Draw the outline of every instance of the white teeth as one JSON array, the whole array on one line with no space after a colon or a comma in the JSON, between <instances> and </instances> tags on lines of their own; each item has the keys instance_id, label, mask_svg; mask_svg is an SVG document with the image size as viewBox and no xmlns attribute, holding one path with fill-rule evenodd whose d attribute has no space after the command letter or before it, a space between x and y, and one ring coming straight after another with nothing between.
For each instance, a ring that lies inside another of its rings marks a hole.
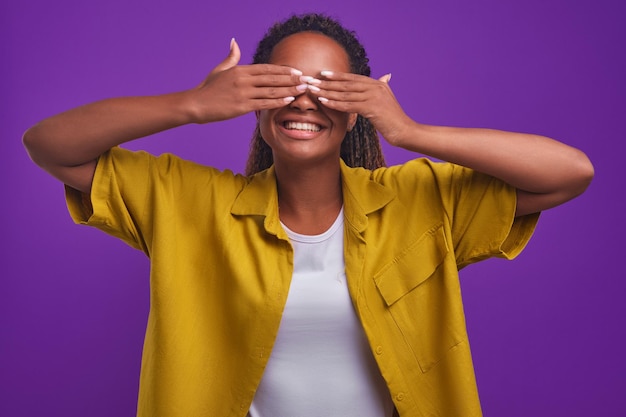
<instances>
[{"instance_id":1,"label":"white teeth","mask_svg":"<svg viewBox=\"0 0 626 417\"><path fill-rule=\"evenodd\" d=\"M321 130L321 126L311 123L289 122L285 122L284 125L286 129L293 130L310 131L317 132Z\"/></svg>"}]
</instances>

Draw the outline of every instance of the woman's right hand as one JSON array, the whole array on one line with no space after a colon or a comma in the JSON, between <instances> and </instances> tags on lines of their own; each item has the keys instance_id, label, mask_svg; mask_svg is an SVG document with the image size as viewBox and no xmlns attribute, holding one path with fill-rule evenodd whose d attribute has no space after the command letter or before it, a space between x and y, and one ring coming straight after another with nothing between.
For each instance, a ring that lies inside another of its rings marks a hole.
<instances>
[{"instance_id":1,"label":"woman's right hand","mask_svg":"<svg viewBox=\"0 0 626 417\"><path fill-rule=\"evenodd\" d=\"M193 118L196 123L205 123L219 121L234 118L250 112L281 107L293 101L294 97L301 94L307 90L307 86L300 81L301 72L296 69L272 64L238 65L241 55L238 44L232 39L229 54L220 64L215 67L201 84L188 92L192 101L192 110Z\"/></svg>"},{"instance_id":2,"label":"woman's right hand","mask_svg":"<svg viewBox=\"0 0 626 417\"><path fill-rule=\"evenodd\" d=\"M232 41L229 56L218 65L198 87L181 92L152 96L110 98L84 105L53 116L43 120L26 131L23 138L23 142L34 162L66 184L84 192L89 192L97 158L108 149L126 142L189 123L205 123L233 118L254 111L284 106L307 88L301 84L298 71L285 67L265 64L261 65L239 66L240 52L236 42Z\"/></svg>"}]
</instances>

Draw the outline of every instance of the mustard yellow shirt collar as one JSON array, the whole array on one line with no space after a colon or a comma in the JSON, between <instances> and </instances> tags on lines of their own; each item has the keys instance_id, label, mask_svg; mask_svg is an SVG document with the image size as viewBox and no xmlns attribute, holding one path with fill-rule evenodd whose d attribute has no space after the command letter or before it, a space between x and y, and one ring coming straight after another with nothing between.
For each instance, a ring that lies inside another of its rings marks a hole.
<instances>
[{"instance_id":1,"label":"mustard yellow shirt collar","mask_svg":"<svg viewBox=\"0 0 626 417\"><path fill-rule=\"evenodd\" d=\"M395 192L371 179L371 171L360 168L351 168L346 165L343 160L340 160L343 190L345 219L361 233L367 226L367 215L380 209L396 197ZM250 181L235 200L231 210L232 215L256 215L265 216L265 226L267 231L276 235L282 235L282 230L279 226L278 205L275 171L273 166L268 169L252 177Z\"/></svg>"}]
</instances>

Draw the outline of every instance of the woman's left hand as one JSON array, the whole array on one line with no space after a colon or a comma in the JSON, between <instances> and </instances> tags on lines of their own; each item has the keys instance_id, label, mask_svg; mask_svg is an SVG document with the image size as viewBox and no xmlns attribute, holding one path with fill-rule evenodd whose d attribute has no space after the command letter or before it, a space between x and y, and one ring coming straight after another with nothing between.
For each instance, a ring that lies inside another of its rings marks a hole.
<instances>
[{"instance_id":1,"label":"woman's left hand","mask_svg":"<svg viewBox=\"0 0 626 417\"><path fill-rule=\"evenodd\" d=\"M378 80L366 76L350 73L322 71L320 78L310 82L310 90L324 106L334 110L350 113L357 113L368 119L386 140L393 145L397 144L413 122L406 114L398 102L389 86L390 74L385 75Z\"/></svg>"}]
</instances>

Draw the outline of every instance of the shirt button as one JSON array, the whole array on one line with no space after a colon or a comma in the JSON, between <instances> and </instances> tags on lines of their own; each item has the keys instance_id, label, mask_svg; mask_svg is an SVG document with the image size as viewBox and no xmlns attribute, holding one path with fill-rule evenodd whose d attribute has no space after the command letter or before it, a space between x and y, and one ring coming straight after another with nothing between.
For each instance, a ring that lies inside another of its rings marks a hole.
<instances>
[{"instance_id":1,"label":"shirt button","mask_svg":"<svg viewBox=\"0 0 626 417\"><path fill-rule=\"evenodd\" d=\"M405 394L403 392L399 392L396 396L396 400L399 401L403 401L405 397Z\"/></svg>"},{"instance_id":2,"label":"shirt button","mask_svg":"<svg viewBox=\"0 0 626 417\"><path fill-rule=\"evenodd\" d=\"M383 349L382 346L377 346L375 350L375 352L377 355L381 355L383 353Z\"/></svg>"}]
</instances>

